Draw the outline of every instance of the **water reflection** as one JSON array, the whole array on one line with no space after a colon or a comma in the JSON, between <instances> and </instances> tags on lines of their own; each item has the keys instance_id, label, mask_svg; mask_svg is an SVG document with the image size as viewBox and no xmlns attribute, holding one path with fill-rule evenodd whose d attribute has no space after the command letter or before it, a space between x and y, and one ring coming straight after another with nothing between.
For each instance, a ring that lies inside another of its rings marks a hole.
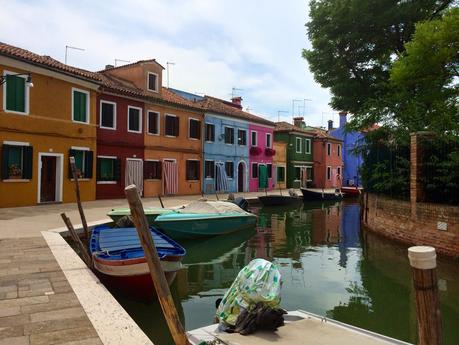
<instances>
[{"instance_id":1,"label":"water reflection","mask_svg":"<svg viewBox=\"0 0 459 345\"><path fill-rule=\"evenodd\" d=\"M358 203L306 203L296 208L256 208L251 210L259 216L256 229L219 237L182 243L188 252L184 262L185 267L178 275L172 287L172 293L186 328L193 329L211 323L215 310L215 300L225 292L241 268L254 258L263 258L277 263L283 276L282 306L288 310L303 309L406 341L415 342L416 326L414 296L405 248L367 232L361 232L359 218L360 211ZM459 344L459 330L455 326L459 318L459 265L455 261L439 260L439 271L441 298L445 335L445 344ZM132 315L157 345L171 343L157 301L144 302L132 301L132 297L117 296L125 308Z\"/></svg>"}]
</instances>

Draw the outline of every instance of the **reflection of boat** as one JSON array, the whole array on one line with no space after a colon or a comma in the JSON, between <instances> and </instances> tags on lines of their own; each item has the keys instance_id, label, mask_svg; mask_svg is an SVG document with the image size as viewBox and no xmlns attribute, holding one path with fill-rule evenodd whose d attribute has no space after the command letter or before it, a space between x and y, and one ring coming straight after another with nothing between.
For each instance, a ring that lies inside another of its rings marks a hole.
<instances>
[{"instance_id":1,"label":"reflection of boat","mask_svg":"<svg viewBox=\"0 0 459 345\"><path fill-rule=\"evenodd\" d=\"M282 195L267 195L265 196L259 196L258 198L261 203L265 206L285 206L301 204L304 200L302 198L298 196Z\"/></svg>"},{"instance_id":2,"label":"reflection of boat","mask_svg":"<svg viewBox=\"0 0 459 345\"><path fill-rule=\"evenodd\" d=\"M362 193L363 189L356 186L354 187L348 186L346 187L341 187L341 192L344 193L344 197L354 197L358 196Z\"/></svg>"},{"instance_id":3,"label":"reflection of boat","mask_svg":"<svg viewBox=\"0 0 459 345\"><path fill-rule=\"evenodd\" d=\"M340 192L334 189L319 189L305 188L301 188L304 200L339 200L343 198L343 194Z\"/></svg>"},{"instance_id":4,"label":"reflection of boat","mask_svg":"<svg viewBox=\"0 0 459 345\"><path fill-rule=\"evenodd\" d=\"M107 225L101 225L94 228L91 236L90 245L90 252L94 259L94 267L97 271L105 276L110 278L111 283L122 286L122 285L136 287L143 285L147 285L152 286L150 273L138 235L136 228L111 228ZM181 261L186 252L184 248L174 241L153 228L150 228L161 264L169 284L173 281L176 273L181 267Z\"/></svg>"},{"instance_id":5,"label":"reflection of boat","mask_svg":"<svg viewBox=\"0 0 459 345\"><path fill-rule=\"evenodd\" d=\"M238 206L232 203L221 201L206 202L204 201L197 201L177 210L173 213L161 215L156 218L155 222L161 229L165 233L175 239L191 239L200 237L220 235L239 231L245 228L254 227L257 217L251 213L244 211Z\"/></svg>"},{"instance_id":6,"label":"reflection of boat","mask_svg":"<svg viewBox=\"0 0 459 345\"><path fill-rule=\"evenodd\" d=\"M174 211L170 209L166 209L158 207L145 207L144 210L146 216L149 224L152 226L156 217L162 214L165 214L174 212ZM127 208L115 208L113 209L109 212L107 214L112 220L116 222L121 218L125 216L131 215L130 208L126 207Z\"/></svg>"}]
</instances>

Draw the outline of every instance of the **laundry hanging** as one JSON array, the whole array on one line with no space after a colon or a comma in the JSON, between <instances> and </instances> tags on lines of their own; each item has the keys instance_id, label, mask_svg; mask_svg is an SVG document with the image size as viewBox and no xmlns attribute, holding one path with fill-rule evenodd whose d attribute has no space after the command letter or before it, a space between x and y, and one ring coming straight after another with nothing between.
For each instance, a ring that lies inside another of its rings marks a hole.
<instances>
[{"instance_id":1,"label":"laundry hanging","mask_svg":"<svg viewBox=\"0 0 459 345\"><path fill-rule=\"evenodd\" d=\"M166 195L173 195L178 193L178 173L177 164L176 162L168 161L164 161L163 164L163 170L162 168L163 174L162 178L163 186L163 194Z\"/></svg>"},{"instance_id":2,"label":"laundry hanging","mask_svg":"<svg viewBox=\"0 0 459 345\"><path fill-rule=\"evenodd\" d=\"M227 191L228 189L228 181L224 163L220 162L216 162L216 191Z\"/></svg>"},{"instance_id":3,"label":"laundry hanging","mask_svg":"<svg viewBox=\"0 0 459 345\"><path fill-rule=\"evenodd\" d=\"M259 187L260 189L264 189L268 188L268 181L267 170L267 166L262 164L260 164L259 167Z\"/></svg>"},{"instance_id":4,"label":"laundry hanging","mask_svg":"<svg viewBox=\"0 0 459 345\"><path fill-rule=\"evenodd\" d=\"M143 161L135 159L127 159L126 163L125 174L125 185L128 186L132 184L136 185L138 191L141 196L143 192Z\"/></svg>"}]
</instances>

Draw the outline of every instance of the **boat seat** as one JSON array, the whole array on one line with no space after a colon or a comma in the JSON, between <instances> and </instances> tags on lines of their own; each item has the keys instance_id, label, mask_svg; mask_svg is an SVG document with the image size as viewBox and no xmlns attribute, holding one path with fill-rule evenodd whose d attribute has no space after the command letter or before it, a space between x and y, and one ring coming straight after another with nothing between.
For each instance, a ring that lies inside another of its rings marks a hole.
<instances>
[{"instance_id":1,"label":"boat seat","mask_svg":"<svg viewBox=\"0 0 459 345\"><path fill-rule=\"evenodd\" d=\"M136 228L114 228L112 229L105 229L99 233L99 240L100 250L106 252L111 252L121 250L134 249L141 248L141 245ZM156 248L161 248L174 249L173 245L153 232L151 232Z\"/></svg>"}]
</instances>

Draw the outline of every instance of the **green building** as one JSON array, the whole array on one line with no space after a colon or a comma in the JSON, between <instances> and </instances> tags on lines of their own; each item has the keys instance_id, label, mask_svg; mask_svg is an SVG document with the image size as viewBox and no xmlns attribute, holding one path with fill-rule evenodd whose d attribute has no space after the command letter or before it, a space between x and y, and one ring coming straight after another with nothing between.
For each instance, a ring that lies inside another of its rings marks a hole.
<instances>
[{"instance_id":1,"label":"green building","mask_svg":"<svg viewBox=\"0 0 459 345\"><path fill-rule=\"evenodd\" d=\"M286 179L287 188L298 188L312 182L313 178L313 144L314 132L306 130L286 122L278 122L275 127L274 136L274 141L285 142L287 145L286 153L287 163L287 181Z\"/></svg>"}]
</instances>

